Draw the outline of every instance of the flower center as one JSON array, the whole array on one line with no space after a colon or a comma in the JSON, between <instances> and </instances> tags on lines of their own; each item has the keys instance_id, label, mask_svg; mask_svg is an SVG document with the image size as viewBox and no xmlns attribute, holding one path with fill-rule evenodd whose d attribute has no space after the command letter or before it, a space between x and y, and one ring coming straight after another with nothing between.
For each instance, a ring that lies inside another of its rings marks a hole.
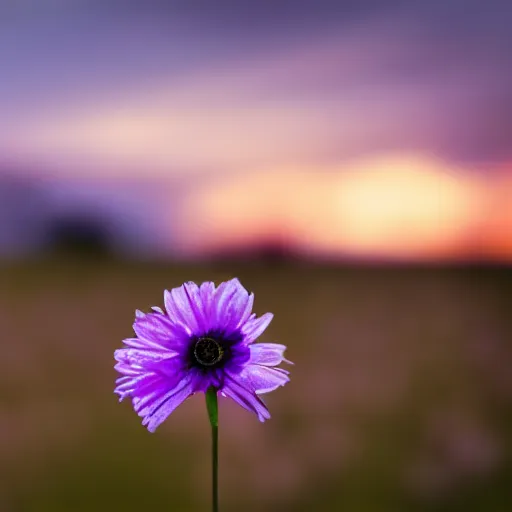
<instances>
[{"instance_id":1,"label":"flower center","mask_svg":"<svg viewBox=\"0 0 512 512\"><path fill-rule=\"evenodd\" d=\"M220 344L214 339L209 337L203 337L199 338L194 347L194 355L197 361L202 365L206 366L210 366L214 365L223 359L224 351Z\"/></svg>"}]
</instances>

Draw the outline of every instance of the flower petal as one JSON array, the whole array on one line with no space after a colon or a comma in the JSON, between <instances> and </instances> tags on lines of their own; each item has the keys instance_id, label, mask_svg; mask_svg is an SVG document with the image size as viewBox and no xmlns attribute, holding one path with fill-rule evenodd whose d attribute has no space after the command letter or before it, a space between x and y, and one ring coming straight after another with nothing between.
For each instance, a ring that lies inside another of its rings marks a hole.
<instances>
[{"instance_id":1,"label":"flower petal","mask_svg":"<svg viewBox=\"0 0 512 512\"><path fill-rule=\"evenodd\" d=\"M244 311L240 310L241 314L239 321L236 327L239 328L248 320L252 312L254 300L254 294L250 293L247 298L243 297L241 298L245 300L245 305L243 310ZM244 292L247 293L247 292L244 287Z\"/></svg>"},{"instance_id":2,"label":"flower petal","mask_svg":"<svg viewBox=\"0 0 512 512\"><path fill-rule=\"evenodd\" d=\"M211 322L212 314L212 307L215 295L215 286L213 282L205 282L201 284L199 291L202 306L202 310L204 318L206 330L209 330Z\"/></svg>"},{"instance_id":3,"label":"flower petal","mask_svg":"<svg viewBox=\"0 0 512 512\"><path fill-rule=\"evenodd\" d=\"M140 375L142 371L144 371L145 370L141 367L137 365L129 365L125 363L117 363L114 367L114 369L123 375L128 376L136 376Z\"/></svg>"},{"instance_id":4,"label":"flower petal","mask_svg":"<svg viewBox=\"0 0 512 512\"><path fill-rule=\"evenodd\" d=\"M283 361L294 364L284 358L284 352L286 349L286 345L271 343L257 343L249 346L251 356L250 363L268 366L274 366L278 365Z\"/></svg>"},{"instance_id":5,"label":"flower petal","mask_svg":"<svg viewBox=\"0 0 512 512\"><path fill-rule=\"evenodd\" d=\"M245 338L245 343L251 343L257 339L261 335L272 320L274 315L271 313L267 313L258 318L250 318L242 327L241 331Z\"/></svg>"},{"instance_id":6,"label":"flower petal","mask_svg":"<svg viewBox=\"0 0 512 512\"><path fill-rule=\"evenodd\" d=\"M133 348L146 350L151 349L156 351L160 351L167 350L167 348L163 347L160 343L148 341L148 340L136 338L123 339L123 343L128 346Z\"/></svg>"},{"instance_id":7,"label":"flower petal","mask_svg":"<svg viewBox=\"0 0 512 512\"><path fill-rule=\"evenodd\" d=\"M239 377L247 386L252 388L257 394L261 394L270 392L281 386L283 386L289 381L288 372L280 368L269 368L269 367L250 364L242 371Z\"/></svg>"},{"instance_id":8,"label":"flower petal","mask_svg":"<svg viewBox=\"0 0 512 512\"><path fill-rule=\"evenodd\" d=\"M256 396L255 392L243 386L233 379L227 376L226 377L225 384L222 390L223 394L233 399L237 403L248 411L256 413L260 421L263 422L270 417L270 413L264 403Z\"/></svg>"},{"instance_id":9,"label":"flower petal","mask_svg":"<svg viewBox=\"0 0 512 512\"><path fill-rule=\"evenodd\" d=\"M137 364L142 366L146 363L155 363L176 357L178 353L176 351L168 350L162 351L134 349L135 348L123 348L115 350L114 357L118 362L129 364Z\"/></svg>"},{"instance_id":10,"label":"flower petal","mask_svg":"<svg viewBox=\"0 0 512 512\"><path fill-rule=\"evenodd\" d=\"M139 340L143 340L148 348L164 350L177 349L188 341L190 335L187 331L186 327L179 323L174 323L166 316L156 313L148 313L142 318L137 318L133 326L133 328Z\"/></svg>"},{"instance_id":11,"label":"flower petal","mask_svg":"<svg viewBox=\"0 0 512 512\"><path fill-rule=\"evenodd\" d=\"M149 408L144 407L139 411L139 415L145 414L142 424L147 426L147 427L150 432L154 432L159 425L184 401L193 393L193 388L191 383L188 380L186 383L166 393L158 398Z\"/></svg>"},{"instance_id":12,"label":"flower petal","mask_svg":"<svg viewBox=\"0 0 512 512\"><path fill-rule=\"evenodd\" d=\"M141 416L145 416L155 408L158 404L156 402L160 403L166 393L175 392L176 388L180 385L180 380L176 380L170 384L161 378L157 378L159 379L152 382L148 381L143 383L138 388L133 394L133 403L135 411Z\"/></svg>"},{"instance_id":13,"label":"flower petal","mask_svg":"<svg viewBox=\"0 0 512 512\"><path fill-rule=\"evenodd\" d=\"M191 333L198 333L202 331L204 327L204 317L201 298L199 288L194 282L188 282L178 288L175 288L170 291L165 290L164 295L165 306L170 319L174 322L178 322L187 327Z\"/></svg>"},{"instance_id":14,"label":"flower petal","mask_svg":"<svg viewBox=\"0 0 512 512\"><path fill-rule=\"evenodd\" d=\"M184 387L188 381L186 382L181 381L176 383L172 386L167 386L161 378L158 382L154 382L134 393L133 400L134 408L138 415L146 419L146 417L150 416L164 403L166 399L173 395Z\"/></svg>"},{"instance_id":15,"label":"flower petal","mask_svg":"<svg viewBox=\"0 0 512 512\"><path fill-rule=\"evenodd\" d=\"M114 392L120 396L120 401L121 401L128 396L132 396L137 393L141 393L149 387L157 385L161 383L161 378L157 375L150 373L140 373L139 375L133 376L125 376L118 379L116 381L117 386Z\"/></svg>"},{"instance_id":16,"label":"flower petal","mask_svg":"<svg viewBox=\"0 0 512 512\"><path fill-rule=\"evenodd\" d=\"M242 286L237 278L220 284L215 293L212 315L212 327L223 331L228 335L241 327L247 320L251 312L254 298L253 294L249 294L246 289Z\"/></svg>"}]
</instances>

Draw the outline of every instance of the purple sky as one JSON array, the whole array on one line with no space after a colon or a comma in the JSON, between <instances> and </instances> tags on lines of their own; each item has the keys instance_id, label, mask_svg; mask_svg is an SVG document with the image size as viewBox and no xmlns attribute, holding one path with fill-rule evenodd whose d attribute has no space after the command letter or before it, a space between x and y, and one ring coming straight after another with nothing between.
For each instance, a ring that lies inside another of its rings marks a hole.
<instances>
[{"instance_id":1,"label":"purple sky","mask_svg":"<svg viewBox=\"0 0 512 512\"><path fill-rule=\"evenodd\" d=\"M319 164L380 152L419 151L463 162L476 163L509 159L512 152L512 5L496 0L393 1L239 2L98 1L22 0L0 5L0 153L6 161L38 162L41 167L92 172L96 169L140 169L158 176L186 170L237 170L295 163Z\"/></svg>"}]
</instances>

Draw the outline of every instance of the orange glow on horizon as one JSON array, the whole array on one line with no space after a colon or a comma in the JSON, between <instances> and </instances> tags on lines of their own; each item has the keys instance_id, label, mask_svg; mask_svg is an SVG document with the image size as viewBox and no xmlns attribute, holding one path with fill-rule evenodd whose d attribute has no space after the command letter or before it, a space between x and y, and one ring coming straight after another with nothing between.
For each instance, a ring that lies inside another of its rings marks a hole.
<instances>
[{"instance_id":1,"label":"orange glow on horizon","mask_svg":"<svg viewBox=\"0 0 512 512\"><path fill-rule=\"evenodd\" d=\"M279 237L297 251L334 256L374 257L388 259L442 260L468 257L468 250L478 256L485 253L481 229L483 220L489 216L489 190L477 179L464 172L449 168L436 160L427 160L415 157L384 157L360 162L355 165L324 168L286 168L237 175L224 182L205 188L191 197L185 210L184 223L188 229L188 250L193 251L213 250L223 247L240 247ZM512 251L503 240L510 242L510 233L503 230L504 226L496 226L503 239L500 246L510 255Z\"/></svg>"},{"instance_id":2,"label":"orange glow on horizon","mask_svg":"<svg viewBox=\"0 0 512 512\"><path fill-rule=\"evenodd\" d=\"M325 249L335 249L356 255L369 255L388 257L429 259L458 257L473 234L473 229L482 209L482 199L475 184L461 174L445 168L440 163L422 161L416 158L395 159L362 163L358 168L348 170L339 180L339 197L336 208L339 237L335 247Z\"/></svg>"},{"instance_id":3,"label":"orange glow on horizon","mask_svg":"<svg viewBox=\"0 0 512 512\"><path fill-rule=\"evenodd\" d=\"M512 163L498 171L496 175L486 183L486 188L487 192L484 213L480 223L481 238L480 243L484 251L484 255L492 259L512 259Z\"/></svg>"}]
</instances>

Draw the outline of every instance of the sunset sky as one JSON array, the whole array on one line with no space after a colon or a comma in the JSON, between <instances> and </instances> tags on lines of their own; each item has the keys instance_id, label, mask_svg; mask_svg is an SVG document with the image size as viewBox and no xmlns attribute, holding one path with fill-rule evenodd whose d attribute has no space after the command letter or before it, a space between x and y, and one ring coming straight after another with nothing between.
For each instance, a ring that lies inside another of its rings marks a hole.
<instances>
[{"instance_id":1,"label":"sunset sky","mask_svg":"<svg viewBox=\"0 0 512 512\"><path fill-rule=\"evenodd\" d=\"M0 161L3 171L75 183L108 181L151 180L168 183L169 217L159 221L183 250L193 253L280 237L301 252L408 258L454 258L476 252L502 258L512 257L512 63L512 8L497 0L487 2L454 0L420 1L214 2L166 2L154 0L138 4L107 1L21 0L0 6Z\"/></svg>"}]
</instances>

